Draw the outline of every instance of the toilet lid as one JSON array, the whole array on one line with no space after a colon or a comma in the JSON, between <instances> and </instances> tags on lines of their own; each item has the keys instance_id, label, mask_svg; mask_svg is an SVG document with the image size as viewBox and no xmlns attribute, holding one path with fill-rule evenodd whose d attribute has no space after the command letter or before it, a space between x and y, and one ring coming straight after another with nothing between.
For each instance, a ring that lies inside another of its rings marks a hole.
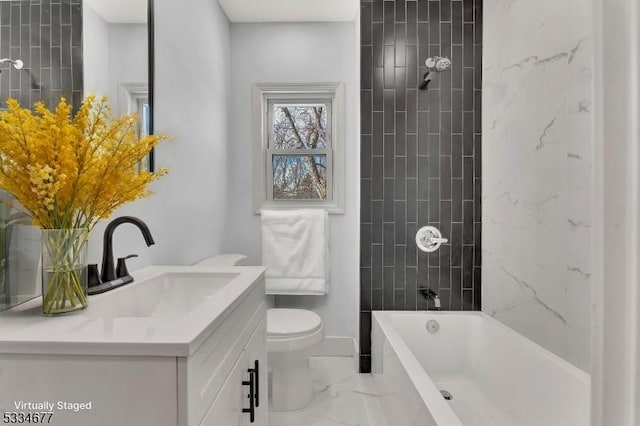
<instances>
[{"instance_id":1,"label":"toilet lid","mask_svg":"<svg viewBox=\"0 0 640 426\"><path fill-rule=\"evenodd\" d=\"M298 309L286 309L279 308L267 310L267 334L273 336L291 336L291 337L313 333L322 327L322 320L316 313L308 310Z\"/></svg>"}]
</instances>

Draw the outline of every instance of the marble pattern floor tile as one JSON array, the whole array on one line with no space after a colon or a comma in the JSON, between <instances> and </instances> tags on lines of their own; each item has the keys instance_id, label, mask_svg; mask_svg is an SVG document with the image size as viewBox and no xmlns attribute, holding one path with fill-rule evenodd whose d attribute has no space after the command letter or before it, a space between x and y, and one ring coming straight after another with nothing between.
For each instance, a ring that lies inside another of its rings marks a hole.
<instances>
[{"instance_id":1,"label":"marble pattern floor tile","mask_svg":"<svg viewBox=\"0 0 640 426\"><path fill-rule=\"evenodd\" d=\"M370 374L357 374L352 358L346 357L311 357L310 364L316 392L310 405L298 411L283 413L269 412L269 426L386 426L380 417L381 411L378 407L378 399L371 378Z\"/></svg>"}]
</instances>

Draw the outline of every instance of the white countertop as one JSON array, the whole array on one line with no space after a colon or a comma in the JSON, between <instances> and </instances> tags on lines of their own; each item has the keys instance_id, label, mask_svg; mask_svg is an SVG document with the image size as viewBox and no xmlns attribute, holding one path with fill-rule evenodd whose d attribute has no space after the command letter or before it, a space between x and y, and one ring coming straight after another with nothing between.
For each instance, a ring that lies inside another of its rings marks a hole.
<instances>
[{"instance_id":1,"label":"white countertop","mask_svg":"<svg viewBox=\"0 0 640 426\"><path fill-rule=\"evenodd\" d=\"M225 267L201 266L150 266L133 272L134 282L99 295L89 296L88 307L81 311L54 317L43 316L41 308L41 296L0 314L0 354L52 354L83 355L158 356L185 357L193 354L205 338L213 331L263 277L266 268L259 266ZM99 306L104 304L102 298L107 298L162 274L173 273L206 273L239 274L235 278L188 311L186 315L174 317L123 316L101 315ZM92 302L96 308L92 312Z\"/></svg>"}]
</instances>

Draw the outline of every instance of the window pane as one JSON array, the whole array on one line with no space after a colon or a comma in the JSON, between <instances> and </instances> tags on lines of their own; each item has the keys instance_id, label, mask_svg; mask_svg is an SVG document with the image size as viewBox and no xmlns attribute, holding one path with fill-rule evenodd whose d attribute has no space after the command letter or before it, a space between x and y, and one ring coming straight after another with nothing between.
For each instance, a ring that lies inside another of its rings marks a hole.
<instances>
[{"instance_id":1,"label":"window pane","mask_svg":"<svg viewBox=\"0 0 640 426\"><path fill-rule=\"evenodd\" d=\"M275 149L325 149L329 144L327 141L327 123L328 117L326 104L273 104L273 141Z\"/></svg>"},{"instance_id":2,"label":"window pane","mask_svg":"<svg viewBox=\"0 0 640 426\"><path fill-rule=\"evenodd\" d=\"M273 200L323 200L327 198L326 181L326 155L272 155L273 184Z\"/></svg>"}]
</instances>

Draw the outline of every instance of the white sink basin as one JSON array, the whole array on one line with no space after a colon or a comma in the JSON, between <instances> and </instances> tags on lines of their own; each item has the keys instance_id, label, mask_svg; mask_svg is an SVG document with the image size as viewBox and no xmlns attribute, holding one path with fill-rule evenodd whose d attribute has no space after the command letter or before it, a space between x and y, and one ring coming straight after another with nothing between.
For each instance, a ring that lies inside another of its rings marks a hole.
<instances>
[{"instance_id":1,"label":"white sink basin","mask_svg":"<svg viewBox=\"0 0 640 426\"><path fill-rule=\"evenodd\" d=\"M42 316L41 297L0 313L0 353L66 354L81 355L103 355L190 356L206 338L242 300L250 294L264 296L264 267L253 266L231 267L197 266L157 266L146 267L133 272L134 282L101 294L90 296L87 309L56 317Z\"/></svg>"},{"instance_id":2,"label":"white sink basin","mask_svg":"<svg viewBox=\"0 0 640 426\"><path fill-rule=\"evenodd\" d=\"M193 309L204 302L239 275L238 273L204 272L168 272L141 282L124 286L106 293L101 297L91 301L86 311L88 317L116 318L174 318L184 316Z\"/></svg>"}]
</instances>

